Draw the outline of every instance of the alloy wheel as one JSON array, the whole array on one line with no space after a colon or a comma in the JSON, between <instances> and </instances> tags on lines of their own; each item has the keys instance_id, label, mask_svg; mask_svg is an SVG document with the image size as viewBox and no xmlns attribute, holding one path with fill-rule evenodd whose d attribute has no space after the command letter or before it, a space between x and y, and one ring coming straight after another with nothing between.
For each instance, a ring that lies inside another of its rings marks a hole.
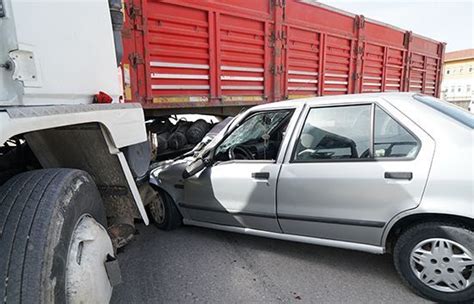
<instances>
[{"instance_id":1,"label":"alloy wheel","mask_svg":"<svg viewBox=\"0 0 474 304\"><path fill-rule=\"evenodd\" d=\"M420 242L413 249L410 256L410 263L411 269L417 278L427 286L435 290L443 292L460 292L470 287L474 279L474 260L472 252L457 242L448 239L440 238L432 238Z\"/></svg>"}]
</instances>

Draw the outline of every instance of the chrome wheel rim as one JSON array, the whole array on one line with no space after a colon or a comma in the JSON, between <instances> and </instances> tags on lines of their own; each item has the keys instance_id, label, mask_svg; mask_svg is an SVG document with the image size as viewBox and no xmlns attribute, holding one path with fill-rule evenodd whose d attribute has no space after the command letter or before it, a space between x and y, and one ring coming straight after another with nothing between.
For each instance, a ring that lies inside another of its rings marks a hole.
<instances>
[{"instance_id":1,"label":"chrome wheel rim","mask_svg":"<svg viewBox=\"0 0 474 304\"><path fill-rule=\"evenodd\" d=\"M150 204L150 211L154 220L156 221L156 223L160 224L164 223L165 219L165 209L164 202L160 194L158 193L157 192L154 198Z\"/></svg>"},{"instance_id":2,"label":"chrome wheel rim","mask_svg":"<svg viewBox=\"0 0 474 304\"><path fill-rule=\"evenodd\" d=\"M411 269L417 278L425 285L435 290L443 292L459 292L470 287L474 279L474 260L472 252L460 244L454 241L442 238L431 238L423 241L417 244L412 251L410 257L410 263Z\"/></svg>"},{"instance_id":3,"label":"chrome wheel rim","mask_svg":"<svg viewBox=\"0 0 474 304\"><path fill-rule=\"evenodd\" d=\"M110 238L105 228L90 215L84 214L78 221L74 229L69 246L66 268L66 291L67 303L73 304L78 303L108 303L111 297L113 288L110 283L104 264L109 256L114 256L113 246Z\"/></svg>"}]
</instances>

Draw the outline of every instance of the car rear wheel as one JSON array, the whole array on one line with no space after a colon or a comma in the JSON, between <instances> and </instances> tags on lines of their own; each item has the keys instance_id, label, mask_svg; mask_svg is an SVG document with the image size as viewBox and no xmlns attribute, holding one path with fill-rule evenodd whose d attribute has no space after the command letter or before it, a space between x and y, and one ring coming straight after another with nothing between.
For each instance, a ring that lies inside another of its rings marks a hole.
<instances>
[{"instance_id":1,"label":"car rear wheel","mask_svg":"<svg viewBox=\"0 0 474 304\"><path fill-rule=\"evenodd\" d=\"M111 299L112 287L104 263L113 258L114 252L110 238L105 228L106 222L105 212L100 195L95 184L86 172L70 169L47 169L26 172L13 177L0 188L0 299L6 303L106 303Z\"/></svg>"},{"instance_id":2,"label":"car rear wheel","mask_svg":"<svg viewBox=\"0 0 474 304\"><path fill-rule=\"evenodd\" d=\"M160 229L165 230L172 230L178 228L182 223L182 217L175 205L171 197L165 192L161 190L155 189L155 193L153 197L148 205L148 209L151 216L155 225Z\"/></svg>"},{"instance_id":3,"label":"car rear wheel","mask_svg":"<svg viewBox=\"0 0 474 304\"><path fill-rule=\"evenodd\" d=\"M440 223L425 223L414 226L401 235L395 244L394 253L394 261L396 269L407 284L421 295L433 301L440 302L472 303L474 299L474 233L471 227L465 227L455 224L438 222Z\"/></svg>"}]
</instances>

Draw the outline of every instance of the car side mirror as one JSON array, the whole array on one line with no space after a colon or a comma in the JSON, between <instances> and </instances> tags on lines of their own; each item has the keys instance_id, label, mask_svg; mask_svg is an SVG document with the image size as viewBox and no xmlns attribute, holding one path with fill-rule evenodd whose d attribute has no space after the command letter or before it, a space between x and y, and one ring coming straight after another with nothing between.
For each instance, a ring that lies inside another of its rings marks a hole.
<instances>
[{"instance_id":1,"label":"car side mirror","mask_svg":"<svg viewBox=\"0 0 474 304\"><path fill-rule=\"evenodd\" d=\"M198 158L195 160L186 167L182 175L183 178L186 179L192 176L193 176L202 170L210 165L210 161L206 159L200 158Z\"/></svg>"}]
</instances>

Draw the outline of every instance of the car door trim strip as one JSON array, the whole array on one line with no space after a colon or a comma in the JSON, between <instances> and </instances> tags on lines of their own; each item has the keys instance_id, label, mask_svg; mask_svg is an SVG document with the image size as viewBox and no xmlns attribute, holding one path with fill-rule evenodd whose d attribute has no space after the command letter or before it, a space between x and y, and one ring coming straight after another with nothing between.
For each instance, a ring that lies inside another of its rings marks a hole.
<instances>
[{"instance_id":1,"label":"car door trim strip","mask_svg":"<svg viewBox=\"0 0 474 304\"><path fill-rule=\"evenodd\" d=\"M257 217L270 218L275 219L276 217L275 215L271 214L264 213L244 212L239 211L235 212L233 211L223 210L216 208L212 207L200 206L196 206L183 203L179 203L178 205L183 208L190 209L215 212L224 213L234 216L252 216Z\"/></svg>"},{"instance_id":2,"label":"car door trim strip","mask_svg":"<svg viewBox=\"0 0 474 304\"><path fill-rule=\"evenodd\" d=\"M326 223L347 225L372 227L381 228L385 226L385 222L376 221L354 220L350 219L330 218L317 217L309 216L289 215L279 214L277 217L271 214L251 212L235 212L226 210L222 210L214 207L198 206L182 203L177 204L183 208L190 209L223 213L235 216L249 216L269 218L277 218L280 220L292 220L305 221Z\"/></svg>"},{"instance_id":3,"label":"car door trim strip","mask_svg":"<svg viewBox=\"0 0 474 304\"><path fill-rule=\"evenodd\" d=\"M332 218L318 217L302 215L294 215L278 214L278 220L289 220L304 221L317 222L335 224L358 226L374 227L381 228L385 226L386 222L377 221L355 220L350 219Z\"/></svg>"}]
</instances>

